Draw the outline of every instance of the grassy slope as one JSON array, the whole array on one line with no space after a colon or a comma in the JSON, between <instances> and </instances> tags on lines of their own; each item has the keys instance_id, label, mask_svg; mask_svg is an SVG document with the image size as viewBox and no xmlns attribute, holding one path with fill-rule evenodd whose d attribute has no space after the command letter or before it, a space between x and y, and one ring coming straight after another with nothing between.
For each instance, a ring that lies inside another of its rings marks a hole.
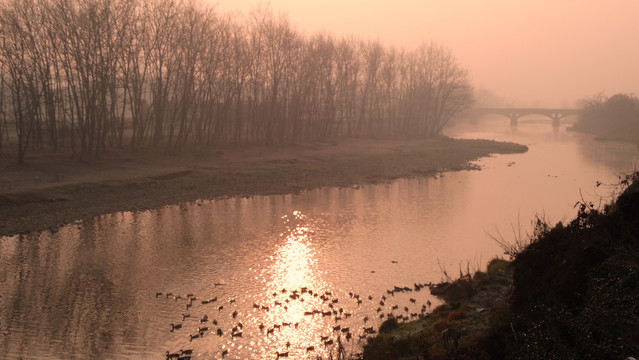
<instances>
[{"instance_id":1,"label":"grassy slope","mask_svg":"<svg viewBox=\"0 0 639 360\"><path fill-rule=\"evenodd\" d=\"M628 179L631 184L613 204L602 210L595 209L591 204L582 204L578 217L566 225L559 224L552 228L543 224L538 227L531 244L516 256L513 262L505 265L500 261L490 262L488 274L478 273L472 278L462 278L443 288L437 288L446 301L444 305L425 318L399 327L370 340L364 352L369 359L415 358L421 353L424 358L445 359L623 359L629 356L639 357L639 188L638 175L634 174ZM456 328L461 334L459 348L445 344L440 335L445 327ZM477 298L482 295L494 299L485 310L478 312ZM463 309L451 318L450 314L453 309ZM507 280L512 275L511 292ZM408 336L405 329L413 329Z\"/></svg>"}]
</instances>

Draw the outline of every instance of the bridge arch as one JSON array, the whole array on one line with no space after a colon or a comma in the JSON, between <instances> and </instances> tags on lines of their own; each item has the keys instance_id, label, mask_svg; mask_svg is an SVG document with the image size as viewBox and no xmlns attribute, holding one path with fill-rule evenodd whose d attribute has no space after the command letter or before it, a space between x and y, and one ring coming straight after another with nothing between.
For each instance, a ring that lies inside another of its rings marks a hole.
<instances>
[{"instance_id":1,"label":"bridge arch","mask_svg":"<svg viewBox=\"0 0 639 360\"><path fill-rule=\"evenodd\" d=\"M475 119L481 116L494 114L504 116L510 119L511 126L517 126L519 118L529 115L540 115L545 116L552 120L552 126L557 128L560 124L560 121L565 118L571 116L578 115L581 110L572 108L476 108L472 110L472 115Z\"/></svg>"}]
</instances>

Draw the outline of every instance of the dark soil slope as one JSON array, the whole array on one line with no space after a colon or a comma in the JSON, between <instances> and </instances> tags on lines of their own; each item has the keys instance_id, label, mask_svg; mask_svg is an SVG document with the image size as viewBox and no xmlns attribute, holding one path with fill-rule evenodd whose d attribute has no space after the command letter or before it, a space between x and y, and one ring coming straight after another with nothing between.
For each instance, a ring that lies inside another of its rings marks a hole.
<instances>
[{"instance_id":1,"label":"dark soil slope","mask_svg":"<svg viewBox=\"0 0 639 360\"><path fill-rule=\"evenodd\" d=\"M577 218L566 226L558 225L551 229L542 226L533 243L517 256L514 262L514 291L512 301L513 320L493 340L499 339L493 348L500 350L493 355L498 358L541 359L624 359L629 356L639 357L639 184L636 180L638 175L634 174L623 181L630 185L614 203L601 210L595 209L592 204L582 204Z\"/></svg>"}]
</instances>

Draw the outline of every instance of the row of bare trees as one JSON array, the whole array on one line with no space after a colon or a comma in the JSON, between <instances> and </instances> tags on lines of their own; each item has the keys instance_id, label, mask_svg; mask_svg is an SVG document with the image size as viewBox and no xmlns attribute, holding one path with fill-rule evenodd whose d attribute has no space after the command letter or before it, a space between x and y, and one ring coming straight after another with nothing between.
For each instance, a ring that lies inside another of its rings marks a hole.
<instances>
[{"instance_id":1,"label":"row of bare trees","mask_svg":"<svg viewBox=\"0 0 639 360\"><path fill-rule=\"evenodd\" d=\"M324 34L304 35L292 27L286 17L274 15L268 8L256 8L244 17L222 14L193 0L0 0L0 150L15 137L21 162L28 150L56 151L69 147L78 158L90 160L111 147L129 147L133 150L151 146L173 153L190 145L203 146L227 142L242 144L278 144L346 137L432 136L439 134L448 120L471 104L472 98L467 72L458 65L453 55L441 46L426 43L412 51L401 50L375 42L349 38L340 39Z\"/></svg>"}]
</instances>

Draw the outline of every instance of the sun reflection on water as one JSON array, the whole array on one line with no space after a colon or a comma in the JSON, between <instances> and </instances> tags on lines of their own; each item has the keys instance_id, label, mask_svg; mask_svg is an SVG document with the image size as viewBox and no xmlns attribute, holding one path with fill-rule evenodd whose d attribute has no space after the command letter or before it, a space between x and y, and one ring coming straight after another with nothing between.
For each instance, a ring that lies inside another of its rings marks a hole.
<instances>
[{"instance_id":1,"label":"sun reflection on water","mask_svg":"<svg viewBox=\"0 0 639 360\"><path fill-rule=\"evenodd\" d=\"M305 215L296 210L291 216L284 215L282 218L286 226L286 231L280 234L281 242L276 249L272 264L266 271L265 277L269 279L265 287L266 297L271 299L273 306L264 318L266 330L278 329L270 334L274 339L271 349L275 347L278 351L302 354L303 350L311 346L319 348L320 338L318 334L328 333L329 327L318 314L318 309L322 309L323 301L318 294L328 291L328 286L322 278L322 273L318 270L317 247L314 243L313 235L314 231Z\"/></svg>"}]
</instances>

